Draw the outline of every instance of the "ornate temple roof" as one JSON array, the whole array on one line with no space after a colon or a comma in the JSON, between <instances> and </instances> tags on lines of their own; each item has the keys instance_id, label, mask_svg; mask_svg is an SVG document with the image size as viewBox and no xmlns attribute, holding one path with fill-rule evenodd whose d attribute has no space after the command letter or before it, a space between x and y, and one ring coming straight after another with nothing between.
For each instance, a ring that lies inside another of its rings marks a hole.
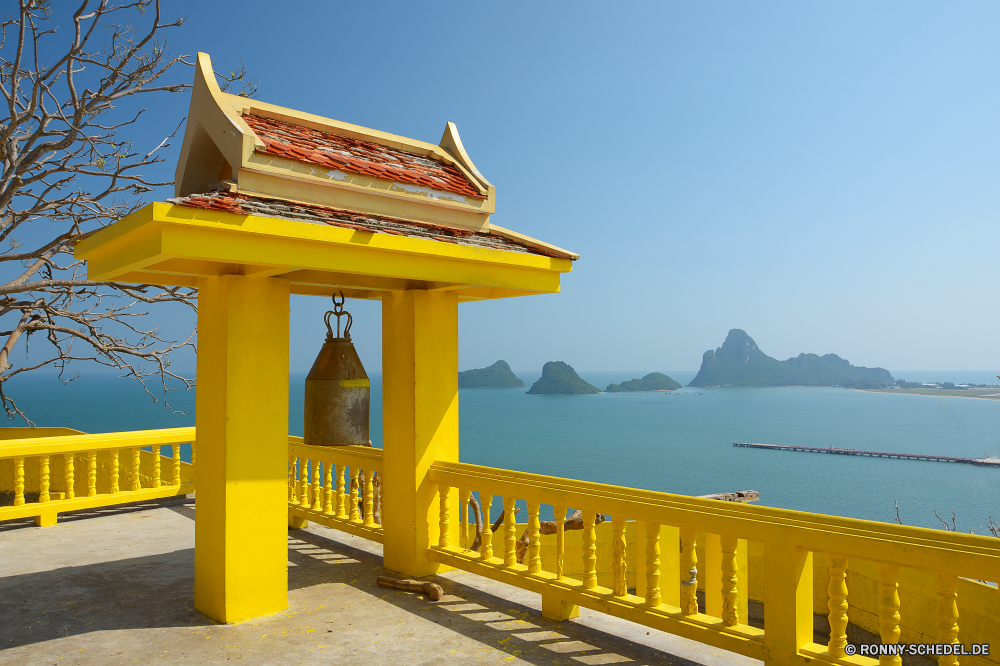
<instances>
[{"instance_id":1,"label":"ornate temple roof","mask_svg":"<svg viewBox=\"0 0 1000 666\"><path fill-rule=\"evenodd\" d=\"M253 214L337 225L356 225L378 233L392 233L574 260L577 254L493 224L490 219L495 210L496 188L478 171L466 152L454 123L447 123L440 143L432 144L221 92L207 54L199 54L186 130L175 176L175 205L224 210L254 210Z\"/></svg>"}]
</instances>

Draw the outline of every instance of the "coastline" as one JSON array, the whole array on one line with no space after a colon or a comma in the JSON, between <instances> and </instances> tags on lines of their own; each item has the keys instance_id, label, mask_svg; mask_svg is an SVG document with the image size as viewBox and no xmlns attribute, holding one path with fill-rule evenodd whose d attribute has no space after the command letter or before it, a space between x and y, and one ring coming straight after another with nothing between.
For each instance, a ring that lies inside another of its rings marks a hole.
<instances>
[{"instance_id":1,"label":"coastline","mask_svg":"<svg viewBox=\"0 0 1000 666\"><path fill-rule=\"evenodd\" d=\"M851 389L856 391L931 397L951 397L967 399L1000 400L1000 389L892 389Z\"/></svg>"}]
</instances>

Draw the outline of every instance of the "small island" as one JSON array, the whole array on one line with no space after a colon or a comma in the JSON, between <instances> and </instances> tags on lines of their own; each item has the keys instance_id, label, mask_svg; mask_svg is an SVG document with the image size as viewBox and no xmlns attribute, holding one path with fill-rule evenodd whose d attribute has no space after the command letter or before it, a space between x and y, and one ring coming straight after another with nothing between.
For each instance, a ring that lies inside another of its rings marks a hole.
<instances>
[{"instance_id":1,"label":"small island","mask_svg":"<svg viewBox=\"0 0 1000 666\"><path fill-rule=\"evenodd\" d=\"M521 388L525 386L524 382L515 376L507 362L501 359L489 367L458 372L458 382L459 388L480 389Z\"/></svg>"},{"instance_id":2,"label":"small island","mask_svg":"<svg viewBox=\"0 0 1000 666\"><path fill-rule=\"evenodd\" d=\"M819 356L815 354L803 354L780 362L762 352L751 337L742 330L732 329L720 349L705 351L699 373L688 385L696 387L721 386L746 387L806 386L820 386L865 389L883 388L895 384L891 374L885 369L853 366L848 361L834 354Z\"/></svg>"},{"instance_id":3,"label":"small island","mask_svg":"<svg viewBox=\"0 0 1000 666\"><path fill-rule=\"evenodd\" d=\"M600 393L600 390L579 377L575 370L566 363L559 361L545 363L541 377L526 393L537 395L571 395Z\"/></svg>"},{"instance_id":4,"label":"small island","mask_svg":"<svg viewBox=\"0 0 1000 666\"><path fill-rule=\"evenodd\" d=\"M634 379L617 384L613 383L608 386L605 390L607 392L629 392L662 391L675 390L681 388L681 384L664 374L656 372L645 375L642 379Z\"/></svg>"}]
</instances>

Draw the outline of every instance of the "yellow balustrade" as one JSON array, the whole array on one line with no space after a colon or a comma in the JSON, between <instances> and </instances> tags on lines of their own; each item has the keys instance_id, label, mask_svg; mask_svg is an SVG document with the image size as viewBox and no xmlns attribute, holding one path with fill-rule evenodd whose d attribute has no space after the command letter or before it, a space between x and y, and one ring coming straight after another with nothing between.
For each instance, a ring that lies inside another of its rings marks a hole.
<instances>
[{"instance_id":1,"label":"yellow balustrade","mask_svg":"<svg viewBox=\"0 0 1000 666\"><path fill-rule=\"evenodd\" d=\"M351 446L341 447L322 447L305 445L301 437L288 437L288 505L289 527L302 528L310 521L378 542L383 543L383 527L375 519L373 492L373 474L382 472L382 450L368 447ZM364 489L359 508L359 479L363 479ZM345 488L344 473L349 473L350 486Z\"/></svg>"},{"instance_id":2,"label":"yellow balustrade","mask_svg":"<svg viewBox=\"0 0 1000 666\"><path fill-rule=\"evenodd\" d=\"M503 557L495 557L484 547L475 551L440 541L429 549L429 560L542 594L543 616L562 621L582 606L773 664L817 663L865 666L899 664L898 658L888 654L879 659L845 653L848 607L847 560L878 562L880 593L874 611L879 618L883 643L899 642L901 621L908 609L899 602L900 569L934 572L937 583L937 639L948 644L959 640L958 576L984 580L1000 579L1000 539L659 493L453 462L435 462L428 476L440 489L467 488L484 498L503 497L506 523L497 543L504 543ZM748 542L763 544L763 599L767 630L749 625L740 608L748 587L743 566ZM828 646L813 642L813 553L823 554L831 631ZM566 539L560 528L567 506L582 510L583 529L577 546L584 562L579 579L565 575L563 560ZM542 504L553 506L558 533L540 545L541 557L534 555L537 513ZM521 528L528 530L529 548L526 564L516 564L516 534ZM528 503L527 522L517 524L512 515L517 499ZM636 562L636 595L627 589L626 562ZM696 594L700 580L705 584L707 612L699 612ZM699 574L698 532L704 532L705 570ZM604 534L611 553L598 556L597 527ZM680 589L669 594L660 587L663 574ZM597 513L611 516L611 526L595 524ZM598 583L598 577L610 574L610 588ZM941 657L940 664L958 664L958 658ZM631 520L636 520L633 541L627 537ZM674 554L662 563L661 547ZM966 640L988 643L987 635ZM629 554L630 543L636 543L636 554Z\"/></svg>"},{"instance_id":3,"label":"yellow balustrade","mask_svg":"<svg viewBox=\"0 0 1000 666\"><path fill-rule=\"evenodd\" d=\"M194 492L194 466L180 461L180 445L194 440L195 428L174 428L170 429L96 434L75 434L48 436L30 436L26 432L24 438L0 439L0 490L14 490L13 506L0 506L0 521L32 517L37 526L55 525L59 513L188 494ZM161 445L173 446L173 483L167 487L158 484L159 456L141 449L148 447L157 451ZM132 450L132 463L122 470L120 464L120 449ZM78 467L86 473L75 474ZM57 431L72 432L65 428Z\"/></svg>"}]
</instances>

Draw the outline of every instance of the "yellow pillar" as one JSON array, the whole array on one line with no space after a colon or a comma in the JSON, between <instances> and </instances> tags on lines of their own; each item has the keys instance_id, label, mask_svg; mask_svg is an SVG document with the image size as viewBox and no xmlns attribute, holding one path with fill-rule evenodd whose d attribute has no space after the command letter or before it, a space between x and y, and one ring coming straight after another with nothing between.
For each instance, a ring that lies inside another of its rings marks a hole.
<instances>
[{"instance_id":1,"label":"yellow pillar","mask_svg":"<svg viewBox=\"0 0 1000 666\"><path fill-rule=\"evenodd\" d=\"M384 441L383 482L384 568L410 576L425 576L447 569L426 558L428 546L437 543L439 532L437 487L426 479L429 468L434 460L458 461L458 300L454 293L429 291L388 292L383 298L383 435ZM453 519L450 526L451 543L459 543L458 521ZM450 494L452 512L458 508L458 491L456 487Z\"/></svg>"},{"instance_id":2,"label":"yellow pillar","mask_svg":"<svg viewBox=\"0 0 1000 666\"><path fill-rule=\"evenodd\" d=\"M195 608L218 621L232 623L281 611L287 607L287 494L289 287L287 280L226 275L199 280L197 431L198 439L198 463L196 470Z\"/></svg>"},{"instance_id":3,"label":"yellow pillar","mask_svg":"<svg viewBox=\"0 0 1000 666\"><path fill-rule=\"evenodd\" d=\"M790 537L790 530L783 530L775 540L766 543L764 562L765 666L791 666L800 663L796 655L802 646L813 641L813 553L796 546Z\"/></svg>"}]
</instances>

